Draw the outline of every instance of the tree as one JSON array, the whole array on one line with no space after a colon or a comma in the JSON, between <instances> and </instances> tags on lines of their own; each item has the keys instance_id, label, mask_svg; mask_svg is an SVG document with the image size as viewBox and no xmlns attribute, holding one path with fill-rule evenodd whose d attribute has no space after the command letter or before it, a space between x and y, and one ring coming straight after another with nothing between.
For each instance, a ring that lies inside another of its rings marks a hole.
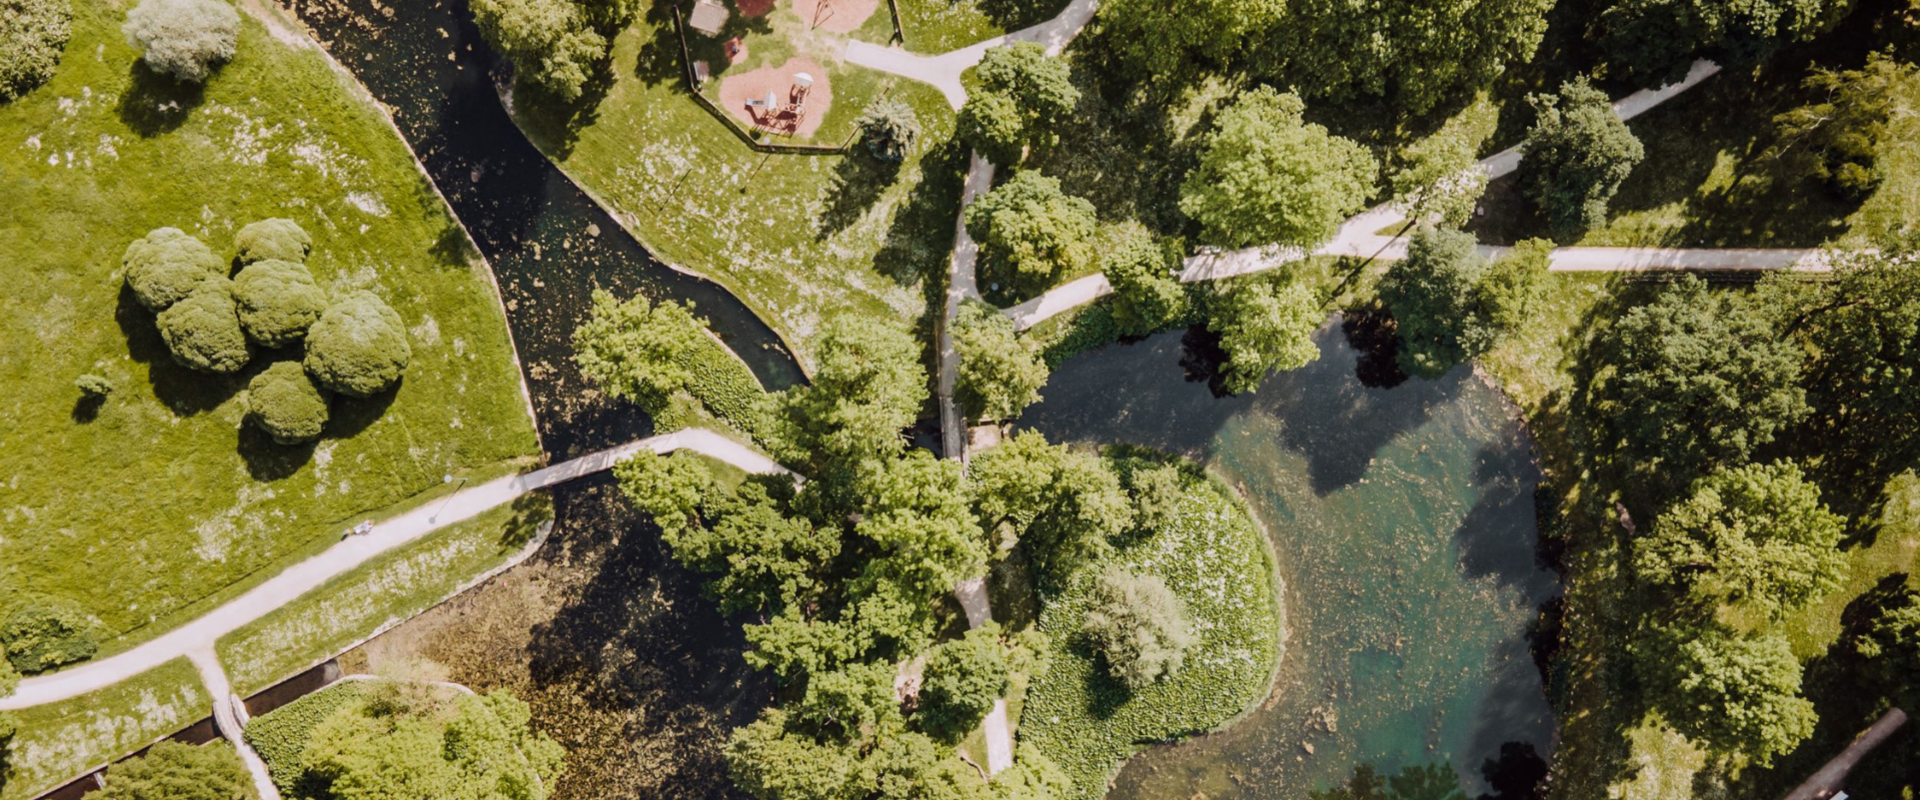
<instances>
[{"instance_id":1,"label":"tree","mask_svg":"<svg viewBox=\"0 0 1920 800\"><path fill-rule=\"evenodd\" d=\"M1091 264L1094 257L1092 239L1098 221L1091 201L1062 193L1058 180L1033 171L1023 171L969 205L963 214L966 232L980 243L980 268L983 278L1010 286L1021 292L1037 292L1051 285L1062 274L1078 272Z\"/></svg>"},{"instance_id":2,"label":"tree","mask_svg":"<svg viewBox=\"0 0 1920 800\"><path fill-rule=\"evenodd\" d=\"M275 259L255 260L240 271L233 281L233 291L241 327L253 342L267 348L282 347L301 340L327 309L326 295L303 264Z\"/></svg>"},{"instance_id":3,"label":"tree","mask_svg":"<svg viewBox=\"0 0 1920 800\"><path fill-rule=\"evenodd\" d=\"M1296 0L1288 3L1259 57L1275 66L1275 83L1300 87L1312 97L1344 102L1362 95L1388 96L1395 106L1417 116L1464 92L1486 86L1510 64L1530 61L1546 29L1546 14L1553 4L1548 0L1387 0L1360 5L1338 0Z\"/></svg>"},{"instance_id":4,"label":"tree","mask_svg":"<svg viewBox=\"0 0 1920 800\"><path fill-rule=\"evenodd\" d=\"M1180 504L1186 493L1185 483L1179 466L1170 463L1151 467L1137 467L1128 474L1126 480L1134 511L1135 526L1141 531L1158 532L1170 526L1176 517Z\"/></svg>"},{"instance_id":5,"label":"tree","mask_svg":"<svg viewBox=\"0 0 1920 800\"><path fill-rule=\"evenodd\" d=\"M251 347L240 324L231 281L222 276L202 282L190 295L160 312L157 317L158 328L174 360L183 366L199 371L221 374L237 373L251 358Z\"/></svg>"},{"instance_id":6,"label":"tree","mask_svg":"<svg viewBox=\"0 0 1920 800\"><path fill-rule=\"evenodd\" d=\"M1079 91L1072 85L1070 69L1065 59L1048 57L1043 47L1033 42L1017 42L988 49L975 71L976 84L956 123L959 138L994 162L1003 166L1017 166L1030 146L1046 146L1056 139L1053 129L1078 105Z\"/></svg>"},{"instance_id":7,"label":"tree","mask_svg":"<svg viewBox=\"0 0 1920 800\"><path fill-rule=\"evenodd\" d=\"M1477 147L1492 131L1475 130L1486 126L1473 124L1479 118L1468 113L1464 122L1451 120L1438 131L1408 147L1403 155L1403 164L1392 172L1388 180L1396 204L1410 221L1420 223L1457 228L1467 224L1488 184L1489 174L1477 161ZM1493 115L1479 115L1491 123Z\"/></svg>"},{"instance_id":8,"label":"tree","mask_svg":"<svg viewBox=\"0 0 1920 800\"><path fill-rule=\"evenodd\" d=\"M871 103L856 123L869 154L882 162L897 163L903 161L920 133L920 124L911 107L897 100L882 98Z\"/></svg>"},{"instance_id":9,"label":"tree","mask_svg":"<svg viewBox=\"0 0 1920 800\"><path fill-rule=\"evenodd\" d=\"M1920 594L1903 585L1883 594L1883 599L1872 614L1850 628L1847 640L1855 653L1867 662L1867 674L1875 678L1879 686L1898 690L1920 688Z\"/></svg>"},{"instance_id":10,"label":"tree","mask_svg":"<svg viewBox=\"0 0 1920 800\"><path fill-rule=\"evenodd\" d=\"M1802 669L1785 638L1778 635L1737 635L1720 626L1710 624L1701 630L1666 630L1655 634L1653 644L1643 647L1638 663L1652 675L1654 703L1673 728L1718 755L1744 755L1762 767L1770 765L1774 756L1789 752L1812 733L1817 718L1811 702L1800 696Z\"/></svg>"},{"instance_id":11,"label":"tree","mask_svg":"<svg viewBox=\"0 0 1920 800\"><path fill-rule=\"evenodd\" d=\"M1191 311L1186 292L1173 276L1167 250L1138 225L1123 230L1117 243L1105 250L1100 259L1101 270L1114 289L1113 311L1115 320L1125 335L1143 335L1151 333L1186 317Z\"/></svg>"},{"instance_id":12,"label":"tree","mask_svg":"<svg viewBox=\"0 0 1920 800\"><path fill-rule=\"evenodd\" d=\"M98 623L70 599L44 595L32 595L16 603L0 625L0 643L4 643L6 658L19 673L33 674L93 657L98 647Z\"/></svg>"},{"instance_id":13,"label":"tree","mask_svg":"<svg viewBox=\"0 0 1920 800\"><path fill-rule=\"evenodd\" d=\"M1378 296L1395 318L1401 347L1397 358L1402 370L1412 375L1436 378L1456 364L1490 350L1498 333L1483 313L1475 295L1488 266L1476 249L1478 243L1472 234L1423 226L1410 240L1406 258L1390 264L1378 287Z\"/></svg>"},{"instance_id":14,"label":"tree","mask_svg":"<svg viewBox=\"0 0 1920 800\"><path fill-rule=\"evenodd\" d=\"M831 744L824 745L813 736L789 729L787 712L771 708L754 722L734 732L727 743L725 755L734 784L759 800L862 800L877 791L876 778L862 769L862 759L854 748Z\"/></svg>"},{"instance_id":15,"label":"tree","mask_svg":"<svg viewBox=\"0 0 1920 800\"><path fill-rule=\"evenodd\" d=\"M258 796L247 771L231 745L221 741L197 746L171 741L163 741L154 745L141 756L111 766L105 776L105 785L99 796L105 800L254 800Z\"/></svg>"},{"instance_id":16,"label":"tree","mask_svg":"<svg viewBox=\"0 0 1920 800\"><path fill-rule=\"evenodd\" d=\"M255 376L249 383L246 402L247 410L246 421L266 432L277 444L294 445L316 440L323 433L329 416L328 403L324 390L316 386L299 362L281 361Z\"/></svg>"},{"instance_id":17,"label":"tree","mask_svg":"<svg viewBox=\"0 0 1920 800\"><path fill-rule=\"evenodd\" d=\"M399 797L422 798L482 797L545 800L562 772L564 749L544 734L531 731L529 707L504 689L484 695L469 695L419 708L388 709L364 700L345 706L314 727L301 760L308 774L324 782L334 800L385 800Z\"/></svg>"},{"instance_id":18,"label":"tree","mask_svg":"<svg viewBox=\"0 0 1920 800\"><path fill-rule=\"evenodd\" d=\"M1037 576L1047 588L1060 588L1079 567L1097 560L1111 549L1110 539L1127 531L1132 523L1130 503L1115 474L1099 456L1073 452L1063 445L1051 445L1037 432L1023 431L974 459L970 467L975 509L983 527L1008 545L1024 546Z\"/></svg>"},{"instance_id":19,"label":"tree","mask_svg":"<svg viewBox=\"0 0 1920 800\"><path fill-rule=\"evenodd\" d=\"M1028 406L1040 399L1040 391L1050 376L1046 366L1026 343L1018 338L1011 319L985 303L969 302L962 305L953 326L953 341L960 360L956 396L969 419L1012 420Z\"/></svg>"},{"instance_id":20,"label":"tree","mask_svg":"<svg viewBox=\"0 0 1920 800\"><path fill-rule=\"evenodd\" d=\"M1712 467L1744 463L1758 447L1771 442L1780 431L1806 417L1808 408L1800 381L1804 356L1797 343L1779 335L1779 326L1760 308L1736 294L1710 291L1704 282L1690 275L1671 283L1654 301L1630 309L1596 337L1583 358L1587 375L1575 389L1574 413L1599 453L1617 459L1620 467L1652 474L1655 491L1678 488Z\"/></svg>"},{"instance_id":21,"label":"tree","mask_svg":"<svg viewBox=\"0 0 1920 800\"><path fill-rule=\"evenodd\" d=\"M1073 783L1062 768L1034 745L1023 741L1016 744L1014 764L993 777L994 796L998 800L1052 800L1073 796Z\"/></svg>"},{"instance_id":22,"label":"tree","mask_svg":"<svg viewBox=\"0 0 1920 800\"><path fill-rule=\"evenodd\" d=\"M1018 101L1003 94L984 92L971 93L956 117L956 138L994 164L1011 166L1019 164L1024 157L1028 133L1025 114Z\"/></svg>"},{"instance_id":23,"label":"tree","mask_svg":"<svg viewBox=\"0 0 1920 800\"><path fill-rule=\"evenodd\" d=\"M202 282L224 276L224 268L217 256L199 240L175 228L163 227L152 231L128 246L122 258L126 283L140 303L151 311L162 311L191 294Z\"/></svg>"},{"instance_id":24,"label":"tree","mask_svg":"<svg viewBox=\"0 0 1920 800\"><path fill-rule=\"evenodd\" d=\"M328 308L308 331L305 367L319 385L334 392L353 397L368 397L392 387L400 380L410 362L411 352L405 328L398 313L372 293L362 290L347 296Z\"/></svg>"},{"instance_id":25,"label":"tree","mask_svg":"<svg viewBox=\"0 0 1920 800\"><path fill-rule=\"evenodd\" d=\"M1655 522L1649 534L1635 542L1635 565L1642 577L1654 584L1681 588L1710 606L1725 603L1746 605L1776 619L1839 587L1846 560L1838 548L1844 521L1820 502L1819 491L1791 461L1720 469L1695 483L1690 497L1666 511Z\"/></svg>"},{"instance_id":26,"label":"tree","mask_svg":"<svg viewBox=\"0 0 1920 800\"><path fill-rule=\"evenodd\" d=\"M671 534L682 531L696 523L703 500L717 490L711 471L694 456L680 451L664 455L642 448L627 459L616 464L613 469L623 494L639 509L648 513L664 532Z\"/></svg>"},{"instance_id":27,"label":"tree","mask_svg":"<svg viewBox=\"0 0 1920 800\"><path fill-rule=\"evenodd\" d=\"M1200 69L1224 67L1245 49L1253 38L1268 31L1281 16L1286 4L1278 0L1206 0L1177 4L1143 0L1109 0L1099 6L1096 18L1101 41L1118 55L1129 76L1139 80L1162 78L1181 79Z\"/></svg>"},{"instance_id":28,"label":"tree","mask_svg":"<svg viewBox=\"0 0 1920 800\"><path fill-rule=\"evenodd\" d=\"M284 218L269 218L246 225L235 234L235 241L238 257L242 264L249 264L268 259L304 264L312 248L312 237L293 220Z\"/></svg>"},{"instance_id":29,"label":"tree","mask_svg":"<svg viewBox=\"0 0 1920 800\"><path fill-rule=\"evenodd\" d=\"M829 464L853 465L863 460L896 457L905 447L901 431L913 423L927 397L927 379L920 361L921 345L899 325L870 317L846 315L829 320L816 338L813 383L775 394L769 446L788 463L807 466L806 475L821 477Z\"/></svg>"},{"instance_id":30,"label":"tree","mask_svg":"<svg viewBox=\"0 0 1920 800\"><path fill-rule=\"evenodd\" d=\"M713 524L670 527L663 523L664 538L678 562L695 571L717 575L707 586L725 613L775 611L815 595L824 588L819 578L841 551L842 541L836 528L816 527L803 517L783 515L760 483L749 482L738 488L736 497L717 501ZM647 487L639 469L629 468L619 472L623 490L632 498L653 490L646 506L649 511L685 501L670 495L691 491L699 477L689 477L677 457L657 460L671 472L659 476Z\"/></svg>"},{"instance_id":31,"label":"tree","mask_svg":"<svg viewBox=\"0 0 1920 800\"><path fill-rule=\"evenodd\" d=\"M1827 187L1842 199L1856 204L1871 196L1883 180L1883 169L1876 164L1879 150L1889 135L1889 124L1897 112L1905 110L1900 93L1915 79L1916 69L1883 53L1869 53L1866 65L1860 70L1836 71L1815 67L1802 84L1807 89L1821 94L1821 100L1785 112L1774 118L1778 142L1767 151L1772 158L1799 161L1800 169L1826 183Z\"/></svg>"},{"instance_id":32,"label":"tree","mask_svg":"<svg viewBox=\"0 0 1920 800\"><path fill-rule=\"evenodd\" d=\"M1482 276L1474 292L1479 312L1499 336L1519 330L1525 322L1533 318L1543 293L1543 283L1550 268L1553 243L1549 240L1535 238L1521 241L1494 261Z\"/></svg>"},{"instance_id":33,"label":"tree","mask_svg":"<svg viewBox=\"0 0 1920 800\"><path fill-rule=\"evenodd\" d=\"M470 4L478 28L489 43L515 65L516 79L566 102L576 101L584 94L586 86L608 54L608 39L592 25L586 10L574 0L475 0Z\"/></svg>"},{"instance_id":34,"label":"tree","mask_svg":"<svg viewBox=\"0 0 1920 800\"><path fill-rule=\"evenodd\" d=\"M1768 58L1784 43L1806 40L1825 29L1852 5L1850 0L1613 0L1597 14L1598 42L1606 54L1610 71L1649 84L1669 83L1682 77L1695 57L1707 57L1735 67L1749 68Z\"/></svg>"},{"instance_id":35,"label":"tree","mask_svg":"<svg viewBox=\"0 0 1920 800\"><path fill-rule=\"evenodd\" d=\"M1005 693L1009 684L1009 670L1005 649L999 641L997 625L969 630L962 638L935 645L928 654L920 697L921 705L916 715L925 730L944 741L955 742L974 729Z\"/></svg>"},{"instance_id":36,"label":"tree","mask_svg":"<svg viewBox=\"0 0 1920 800\"><path fill-rule=\"evenodd\" d=\"M1135 692L1181 670L1186 651L1196 642L1184 604L1158 576L1135 574L1111 568L1096 579L1082 631L1106 662L1109 674Z\"/></svg>"},{"instance_id":37,"label":"tree","mask_svg":"<svg viewBox=\"0 0 1920 800\"><path fill-rule=\"evenodd\" d=\"M0 0L0 103L8 102L43 84L53 77L70 34L72 4L66 0Z\"/></svg>"},{"instance_id":38,"label":"tree","mask_svg":"<svg viewBox=\"0 0 1920 800\"><path fill-rule=\"evenodd\" d=\"M1238 282L1218 299L1211 310L1208 328L1221 336L1220 345L1228 357L1223 369L1224 385L1227 391L1236 393L1253 392L1270 372L1296 369L1317 360L1320 350L1311 338L1326 317L1312 291L1297 281L1289 281L1276 288L1271 281L1254 279Z\"/></svg>"},{"instance_id":39,"label":"tree","mask_svg":"<svg viewBox=\"0 0 1920 800\"><path fill-rule=\"evenodd\" d=\"M684 388L691 379L692 352L707 345L707 322L693 315L689 306L668 300L656 304L639 294L624 302L617 301L609 291L595 290L590 318L574 332L575 361L584 375L601 386L611 396L655 409Z\"/></svg>"},{"instance_id":40,"label":"tree","mask_svg":"<svg viewBox=\"0 0 1920 800\"><path fill-rule=\"evenodd\" d=\"M239 13L229 4L220 0L142 0L129 14L123 30L129 42L143 51L143 61L154 71L178 80L198 83L206 80L214 67L231 59L235 55L240 25Z\"/></svg>"},{"instance_id":41,"label":"tree","mask_svg":"<svg viewBox=\"0 0 1920 800\"><path fill-rule=\"evenodd\" d=\"M1281 94L1265 86L1244 93L1216 119L1216 128L1204 137L1199 165L1181 185L1180 210L1201 224L1206 243L1233 248L1260 245L1281 245L1311 250L1331 238L1341 221L1361 208L1372 190L1377 168L1373 157L1359 144L1329 134L1323 126L1303 122L1304 105L1296 95Z\"/></svg>"},{"instance_id":42,"label":"tree","mask_svg":"<svg viewBox=\"0 0 1920 800\"><path fill-rule=\"evenodd\" d=\"M849 665L840 669L809 676L803 698L791 706L791 718L797 727L805 727L832 741L850 742L866 739L877 734L882 725L897 724L901 717L901 702L894 685L896 670L890 662Z\"/></svg>"},{"instance_id":43,"label":"tree","mask_svg":"<svg viewBox=\"0 0 1920 800\"><path fill-rule=\"evenodd\" d=\"M1609 202L1644 155L1643 145L1614 111L1607 96L1582 77L1564 84L1557 95L1532 94L1528 99L1536 113L1536 121L1527 134L1519 179L1525 193L1541 208L1558 240L1575 240L1587 230L1605 224Z\"/></svg>"}]
</instances>

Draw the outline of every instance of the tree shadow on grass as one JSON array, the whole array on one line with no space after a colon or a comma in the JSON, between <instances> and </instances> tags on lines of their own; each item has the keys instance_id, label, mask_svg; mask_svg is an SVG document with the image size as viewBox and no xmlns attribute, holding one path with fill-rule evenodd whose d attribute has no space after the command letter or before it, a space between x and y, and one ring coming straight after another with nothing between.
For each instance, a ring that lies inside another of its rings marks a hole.
<instances>
[{"instance_id":1,"label":"tree shadow on grass","mask_svg":"<svg viewBox=\"0 0 1920 800\"><path fill-rule=\"evenodd\" d=\"M948 140L934 145L920 160L920 178L897 209L881 246L873 258L874 269L902 286L920 285L934 317L946 290L948 266L955 240L955 227L959 212L958 200L965 177L968 159L966 149L956 141Z\"/></svg>"},{"instance_id":2,"label":"tree shadow on grass","mask_svg":"<svg viewBox=\"0 0 1920 800\"><path fill-rule=\"evenodd\" d=\"M862 148L857 147L839 161L827 192L826 208L819 217L817 239L823 241L857 223L897 180L901 170L901 164L873 157Z\"/></svg>"},{"instance_id":3,"label":"tree shadow on grass","mask_svg":"<svg viewBox=\"0 0 1920 800\"><path fill-rule=\"evenodd\" d=\"M82 394L75 402L70 412L71 419L80 424L87 424L93 422L98 416L107 397L101 395L87 394Z\"/></svg>"},{"instance_id":4,"label":"tree shadow on grass","mask_svg":"<svg viewBox=\"0 0 1920 800\"><path fill-rule=\"evenodd\" d=\"M385 415L406 383L404 378L385 390L365 398L357 398L340 395L333 396L330 405L330 415L325 431L326 438L337 439L350 438L359 434L378 421Z\"/></svg>"},{"instance_id":5,"label":"tree shadow on grass","mask_svg":"<svg viewBox=\"0 0 1920 800\"><path fill-rule=\"evenodd\" d=\"M129 355L134 361L148 365L147 379L156 397L178 416L189 417L215 409L227 401L245 385L249 371L245 370L234 375L220 375L196 371L176 363L157 329L154 315L138 302L131 290L123 285L117 300L115 320L127 342Z\"/></svg>"},{"instance_id":6,"label":"tree shadow on grass","mask_svg":"<svg viewBox=\"0 0 1920 800\"><path fill-rule=\"evenodd\" d=\"M275 441L255 424L243 423L239 430L237 450L247 468L250 478L260 482L273 482L290 477L309 462L318 444L318 440L296 444L283 444Z\"/></svg>"},{"instance_id":7,"label":"tree shadow on grass","mask_svg":"<svg viewBox=\"0 0 1920 800\"><path fill-rule=\"evenodd\" d=\"M117 111L120 121L141 136L149 138L176 130L190 117L192 111L204 101L204 83L183 81L153 71L140 60L135 60L129 67L130 86L120 97Z\"/></svg>"}]
</instances>

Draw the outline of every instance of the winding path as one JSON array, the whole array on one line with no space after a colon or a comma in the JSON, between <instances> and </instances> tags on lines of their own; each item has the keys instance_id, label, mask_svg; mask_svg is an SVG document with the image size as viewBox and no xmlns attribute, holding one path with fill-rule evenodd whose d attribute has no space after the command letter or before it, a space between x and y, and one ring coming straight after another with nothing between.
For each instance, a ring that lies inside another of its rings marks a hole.
<instances>
[{"instance_id":1,"label":"winding path","mask_svg":"<svg viewBox=\"0 0 1920 800\"><path fill-rule=\"evenodd\" d=\"M684 449L717 459L749 472L764 474L788 473L783 467L749 447L710 430L690 429L628 443L525 474L503 477L438 498L375 525L369 534L349 537L320 554L292 566L236 598L163 635L120 654L64 670L23 680L14 694L0 699L0 709L20 709L73 698L146 672L176 658L210 652L220 637L263 617L334 578L439 529L464 521L532 492L602 471L644 449L663 454Z\"/></svg>"}]
</instances>

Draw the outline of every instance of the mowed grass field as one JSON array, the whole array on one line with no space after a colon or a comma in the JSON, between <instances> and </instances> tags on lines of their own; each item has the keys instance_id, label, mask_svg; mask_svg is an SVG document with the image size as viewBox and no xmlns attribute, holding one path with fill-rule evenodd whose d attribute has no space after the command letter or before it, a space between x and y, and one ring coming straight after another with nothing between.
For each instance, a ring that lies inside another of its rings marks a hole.
<instances>
[{"instance_id":1,"label":"mowed grass field","mask_svg":"<svg viewBox=\"0 0 1920 800\"><path fill-rule=\"evenodd\" d=\"M1043 0L1039 2L1019 2L1015 0L897 0L907 50L928 54L940 54L1047 21L1060 13L1068 4L1068 0ZM892 17L884 0L877 11L855 34L856 38L883 44L890 42L894 32Z\"/></svg>"},{"instance_id":2,"label":"mowed grass field","mask_svg":"<svg viewBox=\"0 0 1920 800\"><path fill-rule=\"evenodd\" d=\"M78 602L101 622L111 651L160 632L339 538L342 528L442 485L442 476L501 471L539 452L501 310L488 275L399 138L371 103L302 39L279 40L246 15L236 57L197 91L153 78L119 32L129 0L76 1L72 38L55 79L0 109L0 196L7 199L0 240L7 267L0 275L0 465L0 606L28 591L57 594ZM393 306L408 328L413 361L399 388L366 400L336 399L324 438L315 445L283 448L243 423L246 381L275 361L299 357L298 352L259 351L241 374L222 377L192 372L173 364L149 314L123 288L121 255L129 242L162 225L185 229L228 258L234 231L249 222L275 216L293 218L314 236L311 272L333 296L368 289ZM107 377L117 389L97 410L80 405L74 379L89 372Z\"/></svg>"}]
</instances>

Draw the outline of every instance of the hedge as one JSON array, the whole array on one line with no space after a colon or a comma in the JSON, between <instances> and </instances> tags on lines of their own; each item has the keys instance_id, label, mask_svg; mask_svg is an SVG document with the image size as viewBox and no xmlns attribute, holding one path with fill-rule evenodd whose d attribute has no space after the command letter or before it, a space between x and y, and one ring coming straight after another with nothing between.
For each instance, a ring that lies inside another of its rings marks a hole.
<instances>
[{"instance_id":1,"label":"hedge","mask_svg":"<svg viewBox=\"0 0 1920 800\"><path fill-rule=\"evenodd\" d=\"M698 348L680 355L680 365L688 370L690 376L685 389L713 414L749 436L756 435L762 428L762 410L760 404L766 393L757 378L746 365L719 341L708 337L711 346Z\"/></svg>"},{"instance_id":2,"label":"hedge","mask_svg":"<svg viewBox=\"0 0 1920 800\"><path fill-rule=\"evenodd\" d=\"M244 731L244 737L266 764L275 783L286 797L302 797L306 795L296 790L304 776L302 760L312 730L339 710L358 698L362 689L361 682L343 680L250 721Z\"/></svg>"}]
</instances>

